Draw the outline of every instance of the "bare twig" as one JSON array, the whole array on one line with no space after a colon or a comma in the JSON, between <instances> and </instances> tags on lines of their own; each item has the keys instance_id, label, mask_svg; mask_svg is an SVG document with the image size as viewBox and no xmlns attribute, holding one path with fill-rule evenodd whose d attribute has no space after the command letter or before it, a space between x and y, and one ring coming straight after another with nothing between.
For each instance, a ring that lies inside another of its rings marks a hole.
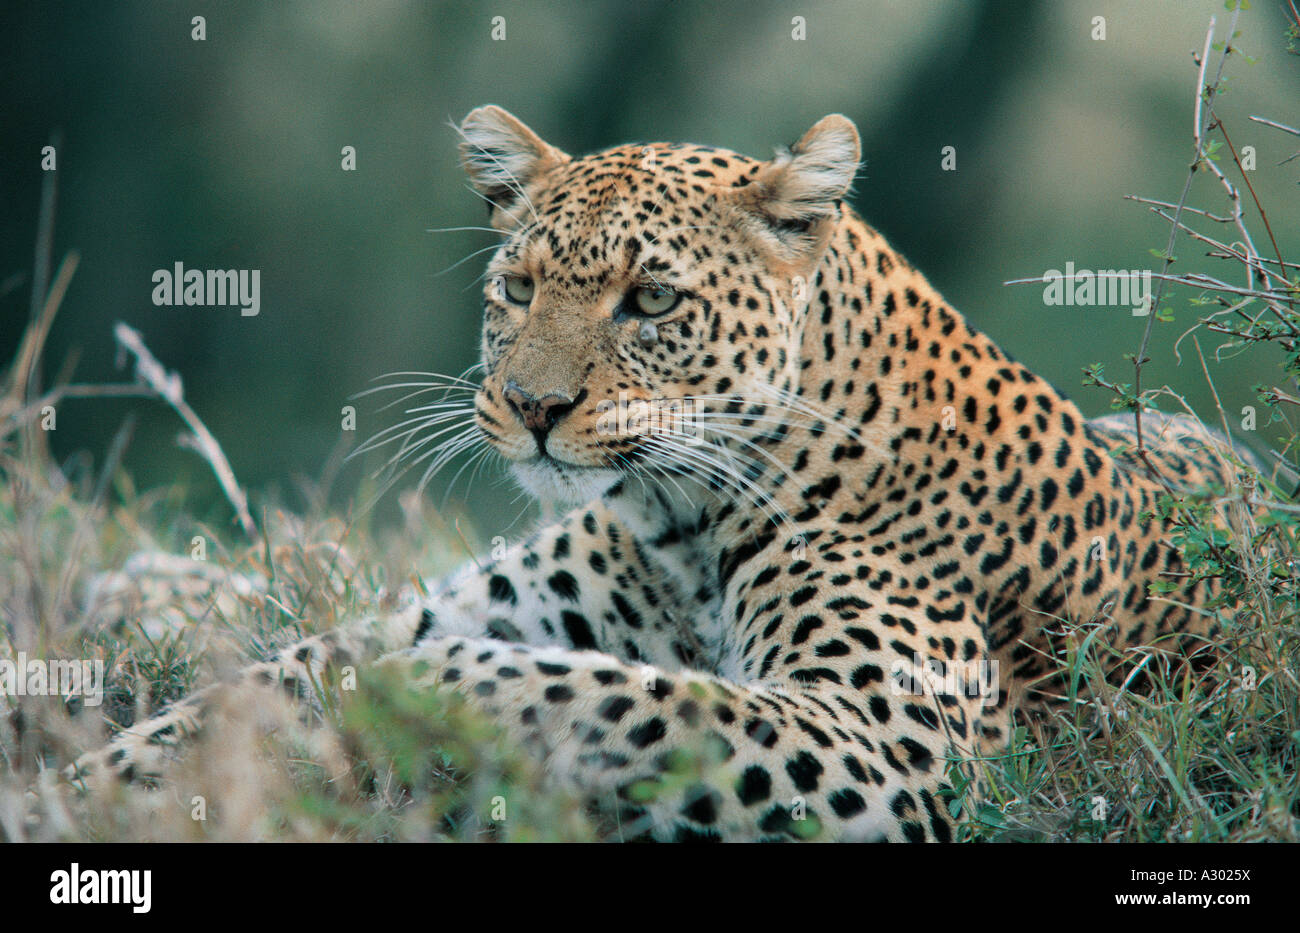
<instances>
[{"instance_id":1,"label":"bare twig","mask_svg":"<svg viewBox=\"0 0 1300 933\"><path fill-rule=\"evenodd\" d=\"M1275 279L1283 285L1289 287L1291 282L1284 276L1267 268L1263 264L1264 260L1260 256L1234 249L1230 246L1212 238L1201 234L1186 224L1180 222L1177 227L1196 239L1226 253L1225 258L1231 258L1252 266L1266 278ZM1174 222L1173 217L1164 211L1153 207L1151 211L1170 223ZM1282 263L1282 259L1278 259L1277 263Z\"/></svg>"},{"instance_id":2,"label":"bare twig","mask_svg":"<svg viewBox=\"0 0 1300 933\"><path fill-rule=\"evenodd\" d=\"M1300 136L1300 130L1273 120L1254 115L1250 115L1249 119L1255 122L1275 128L1296 136Z\"/></svg>"},{"instance_id":3,"label":"bare twig","mask_svg":"<svg viewBox=\"0 0 1300 933\"><path fill-rule=\"evenodd\" d=\"M1246 288L1231 285L1205 273L1189 273L1181 275L1172 275L1161 273L1150 273L1151 278L1157 281L1174 283L1261 299L1267 301L1287 301L1294 300L1291 296L1280 292ZM1003 281L1003 285L1014 285L1043 284L1045 280L1041 276ZM1133 278L1132 273L1127 271L1104 273L1092 272L1093 276L1100 279L1121 278Z\"/></svg>"},{"instance_id":4,"label":"bare twig","mask_svg":"<svg viewBox=\"0 0 1300 933\"><path fill-rule=\"evenodd\" d=\"M1239 258L1237 253L1225 253L1211 252L1206 255L1212 258ZM1288 268L1300 269L1300 263L1285 262L1283 265ZM1265 263L1275 263L1278 261L1262 257L1258 257L1260 262Z\"/></svg>"},{"instance_id":5,"label":"bare twig","mask_svg":"<svg viewBox=\"0 0 1300 933\"><path fill-rule=\"evenodd\" d=\"M190 435L182 434L179 443L196 451L208 462L228 500L234 508L243 530L250 539L257 539L257 530L248 509L246 496L238 484L228 461L215 438L185 401L180 376L176 373L169 373L145 346L139 333L122 322L118 322L114 329L114 336L120 347L135 359L135 377L150 388L177 412L190 430Z\"/></svg>"},{"instance_id":6,"label":"bare twig","mask_svg":"<svg viewBox=\"0 0 1300 933\"><path fill-rule=\"evenodd\" d=\"M1252 115L1251 120L1271 127L1296 136L1300 136L1300 130L1290 126L1268 119ZM1278 163L1279 166L1284 165L1300 157L1300 150Z\"/></svg>"},{"instance_id":7,"label":"bare twig","mask_svg":"<svg viewBox=\"0 0 1300 933\"><path fill-rule=\"evenodd\" d=\"M1285 265L1266 213L1253 187L1248 174L1242 165L1235 147L1231 141L1223 121L1215 114L1215 125L1222 136L1249 191L1266 229L1278 260L1279 265ZM1259 259L1256 255L1255 260L1258 265Z\"/></svg>"},{"instance_id":8,"label":"bare twig","mask_svg":"<svg viewBox=\"0 0 1300 933\"><path fill-rule=\"evenodd\" d=\"M1172 209L1176 209L1177 205L1160 200L1133 195L1125 195L1123 199L1139 203ZM1184 211L1197 214L1220 223L1230 223L1233 219L1229 216L1219 216L1202 209L1184 205Z\"/></svg>"},{"instance_id":9,"label":"bare twig","mask_svg":"<svg viewBox=\"0 0 1300 933\"><path fill-rule=\"evenodd\" d=\"M1183 210L1186 204L1193 178L1201 164L1210 161L1204 157L1202 109L1207 102L1211 103L1221 81L1224 66L1231 49L1231 42L1239 12L1234 9L1213 85L1207 86L1205 80L1209 57L1217 20L1212 16L1199 61L1193 127L1193 156L1175 212L1158 282L1151 304L1151 313L1146 322L1139 350L1134 360L1134 395L1141 397L1141 380L1142 366L1145 361L1154 322L1173 258L1173 251ZM1153 479L1164 482L1159 472L1151 461L1144 442L1141 405L1134 410L1136 440L1135 453Z\"/></svg>"}]
</instances>

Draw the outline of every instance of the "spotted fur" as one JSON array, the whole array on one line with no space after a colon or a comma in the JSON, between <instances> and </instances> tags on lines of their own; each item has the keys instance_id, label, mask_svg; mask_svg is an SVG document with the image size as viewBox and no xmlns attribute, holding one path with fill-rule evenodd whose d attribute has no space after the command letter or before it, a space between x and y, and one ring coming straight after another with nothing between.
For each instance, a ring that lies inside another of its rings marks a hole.
<instances>
[{"instance_id":1,"label":"spotted fur","mask_svg":"<svg viewBox=\"0 0 1300 933\"><path fill-rule=\"evenodd\" d=\"M485 376L474 400L473 427L539 498L569 502L570 512L484 567L466 568L423 607L365 630L318 637L247 673L244 688L285 683L304 690L327 666L392 649L381 665L405 670L417 683L454 687L545 760L554 779L587 793L612 793L659 838L949 840L954 832L945 799L946 758L1004 744L1011 710L1053 695L1054 655L1080 627L1101 626L1116 645L1147 645L1206 630L1200 615L1147 597L1150 582L1182 570L1162 524L1146 517L1163 487L1127 452L1133 425L1119 416L1088 422L1075 405L980 333L843 201L859 165L858 132L844 116L828 116L769 162L695 144L627 145L572 159L495 106L474 110L461 125L463 163L504 240L488 266L482 351ZM1178 486L1231 482L1220 442L1187 419L1148 420L1153 463ZM162 750L202 718L202 697L120 736L109 749L80 761L78 775L156 773ZM602 427L601 416L626 401L690 400L705 440L686 443L687 415L670 414L665 436ZM966 676L982 662L997 672L994 691L936 687L921 675L927 665Z\"/></svg>"}]
</instances>

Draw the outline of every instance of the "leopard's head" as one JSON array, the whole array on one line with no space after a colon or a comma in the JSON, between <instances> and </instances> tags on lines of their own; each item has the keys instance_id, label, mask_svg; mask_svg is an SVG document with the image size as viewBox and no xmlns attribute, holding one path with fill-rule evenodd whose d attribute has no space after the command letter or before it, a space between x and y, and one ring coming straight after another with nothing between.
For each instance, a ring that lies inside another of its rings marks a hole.
<instances>
[{"instance_id":1,"label":"leopard's head","mask_svg":"<svg viewBox=\"0 0 1300 933\"><path fill-rule=\"evenodd\" d=\"M840 114L822 118L795 144L765 163L722 149L682 144L625 145L576 159L550 145L507 111L491 105L474 110L460 124L462 162L474 188L488 204L491 226L505 238L487 266L481 355L484 377L475 400L476 423L528 491L542 498L578 503L600 495L631 474L686 477L725 488L712 474L736 470L746 437L773 428L783 409L778 400L797 386L802 328L813 275L859 163L860 143L855 126Z\"/></svg>"}]
</instances>

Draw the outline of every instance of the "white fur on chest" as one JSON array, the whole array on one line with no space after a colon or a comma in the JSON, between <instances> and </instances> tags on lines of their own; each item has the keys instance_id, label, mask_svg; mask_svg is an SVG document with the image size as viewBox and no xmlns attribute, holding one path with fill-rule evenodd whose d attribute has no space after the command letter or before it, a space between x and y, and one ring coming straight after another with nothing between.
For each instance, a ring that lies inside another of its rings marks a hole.
<instances>
[{"instance_id":1,"label":"white fur on chest","mask_svg":"<svg viewBox=\"0 0 1300 933\"><path fill-rule=\"evenodd\" d=\"M669 577L681 601L670 610L680 629L689 632L689 640L701 652L696 667L734 680L741 676L739 644L726 616L716 574L719 555L712 544L690 534L673 535L669 532L696 526L701 506L697 499L688 500L675 495L667 503L661 495L649 501L628 495L606 500L627 531L637 539L646 558ZM701 599L700 593L708 593L707 598ZM665 538L674 538L663 544Z\"/></svg>"}]
</instances>

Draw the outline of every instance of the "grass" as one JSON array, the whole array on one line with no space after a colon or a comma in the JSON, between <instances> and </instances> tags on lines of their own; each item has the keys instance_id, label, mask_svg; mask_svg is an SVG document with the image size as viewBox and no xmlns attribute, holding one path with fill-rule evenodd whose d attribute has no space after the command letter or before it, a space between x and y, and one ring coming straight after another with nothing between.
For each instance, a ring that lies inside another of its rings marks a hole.
<instances>
[{"instance_id":1,"label":"grass","mask_svg":"<svg viewBox=\"0 0 1300 933\"><path fill-rule=\"evenodd\" d=\"M1298 634L1294 598L1288 615L1264 625L1249 608L1236 612L1216 647L1217 664L1210 670L1195 674L1190 665L1159 665L1141 691L1118 689L1104 674L1122 659L1130 670L1136 661L1098 639L1062 660L1072 685L1070 703L1047 719L1021 721L1005 754L952 767L957 802L964 804L962 830L966 839L989 841L1229 842L1300 840L1300 730L1300 685L1296 683ZM972 772L983 780L984 798L977 802Z\"/></svg>"},{"instance_id":2,"label":"grass","mask_svg":"<svg viewBox=\"0 0 1300 933\"><path fill-rule=\"evenodd\" d=\"M448 692L422 692L364 677L347 705L317 711L306 725L291 707L229 706L176 765L162 794L116 789L69 802L47 793L36 803L25 795L45 770L59 768L109 737L102 718L124 726L147 717L166 704L302 636L366 614L390 611L422 582L408 568L423 568L434 579L458 562L465 546L428 508L407 500L420 535L395 532L376 537L333 516L268 512L258 541L239 546L192 522L173 494L137 494L123 481L112 499L94 500L95 477L65 477L44 455L10 438L0 452L0 657L89 658L106 663L104 705L80 708L55 697L0 697L0 834L11 840L426 840L430 839L575 840L596 838L597 825L579 799L545 789L541 770L527 753L504 745L494 727ZM158 577L119 572L165 561L166 552L187 554L196 535L209 542L206 563L179 586L152 593L141 583ZM258 581L262 589L241 588L239 579Z\"/></svg>"}]
</instances>

